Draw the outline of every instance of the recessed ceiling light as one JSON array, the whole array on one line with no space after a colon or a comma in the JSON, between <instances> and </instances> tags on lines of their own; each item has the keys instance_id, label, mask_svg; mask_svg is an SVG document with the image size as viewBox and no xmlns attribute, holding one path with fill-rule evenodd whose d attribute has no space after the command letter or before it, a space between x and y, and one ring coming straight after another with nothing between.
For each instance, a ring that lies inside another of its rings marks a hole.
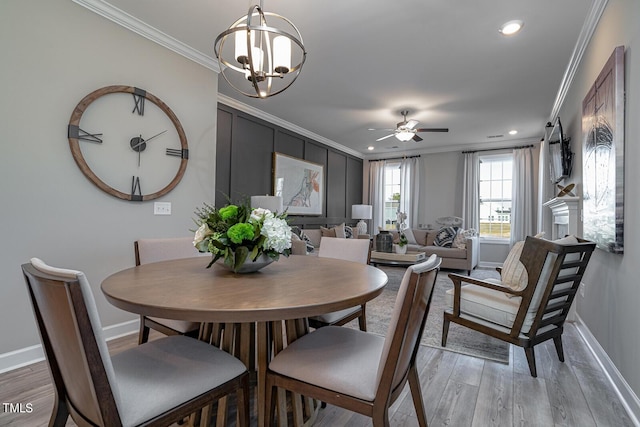
<instances>
[{"instance_id":1,"label":"recessed ceiling light","mask_svg":"<svg viewBox=\"0 0 640 427\"><path fill-rule=\"evenodd\" d=\"M524 24L523 21L519 20L513 20L505 23L500 27L499 32L505 36L509 36L515 34L521 30Z\"/></svg>"},{"instance_id":2,"label":"recessed ceiling light","mask_svg":"<svg viewBox=\"0 0 640 427\"><path fill-rule=\"evenodd\" d=\"M373 146L369 146L366 148L370 151L374 150L374 147Z\"/></svg>"},{"instance_id":3,"label":"recessed ceiling light","mask_svg":"<svg viewBox=\"0 0 640 427\"><path fill-rule=\"evenodd\" d=\"M509 133L511 135L515 135L519 132L516 130L510 130Z\"/></svg>"}]
</instances>

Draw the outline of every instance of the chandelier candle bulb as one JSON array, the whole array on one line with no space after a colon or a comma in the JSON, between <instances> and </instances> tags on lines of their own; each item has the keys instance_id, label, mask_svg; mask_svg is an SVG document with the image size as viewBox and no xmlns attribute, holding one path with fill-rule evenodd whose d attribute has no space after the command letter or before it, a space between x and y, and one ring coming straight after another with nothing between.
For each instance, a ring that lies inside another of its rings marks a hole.
<instances>
[{"instance_id":1,"label":"chandelier candle bulb","mask_svg":"<svg viewBox=\"0 0 640 427\"><path fill-rule=\"evenodd\" d=\"M273 47L274 45L274 58L275 70L277 73L284 74L288 73L291 67L291 44L290 40L286 37L282 36L278 36L274 38Z\"/></svg>"}]
</instances>

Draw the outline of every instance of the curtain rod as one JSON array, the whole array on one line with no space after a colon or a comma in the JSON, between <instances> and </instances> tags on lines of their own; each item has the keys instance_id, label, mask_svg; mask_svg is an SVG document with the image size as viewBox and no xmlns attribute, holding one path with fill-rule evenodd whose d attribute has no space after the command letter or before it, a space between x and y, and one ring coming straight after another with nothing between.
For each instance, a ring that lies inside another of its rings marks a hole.
<instances>
[{"instance_id":1,"label":"curtain rod","mask_svg":"<svg viewBox=\"0 0 640 427\"><path fill-rule=\"evenodd\" d=\"M422 156L418 155L414 155L412 156L408 156L391 158L377 159L368 160L369 162L373 162L391 160L399 160L413 158L418 158Z\"/></svg>"},{"instance_id":2,"label":"curtain rod","mask_svg":"<svg viewBox=\"0 0 640 427\"><path fill-rule=\"evenodd\" d=\"M517 149L532 148L535 146L531 144L529 145L519 146L509 147L499 148L485 149L466 151L462 151L462 154L473 153L479 152L494 151L502 150Z\"/></svg>"}]
</instances>

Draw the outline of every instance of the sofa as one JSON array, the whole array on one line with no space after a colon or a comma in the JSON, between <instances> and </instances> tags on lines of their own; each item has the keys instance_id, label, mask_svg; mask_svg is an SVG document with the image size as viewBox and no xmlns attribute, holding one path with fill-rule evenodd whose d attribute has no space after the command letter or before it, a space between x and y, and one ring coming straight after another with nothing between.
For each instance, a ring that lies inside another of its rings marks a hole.
<instances>
[{"instance_id":1,"label":"sofa","mask_svg":"<svg viewBox=\"0 0 640 427\"><path fill-rule=\"evenodd\" d=\"M405 236L408 238L409 242L407 246L407 251L414 251L425 252L427 257L433 254L439 256L442 260L441 268L463 270L467 270L469 274L478 265L479 251L479 242L477 236L466 236L462 235L458 236L452 241L450 246L438 246L433 244L441 230L429 230L412 228L405 232ZM396 244L399 240L399 233L396 231L390 231Z\"/></svg>"}]
</instances>

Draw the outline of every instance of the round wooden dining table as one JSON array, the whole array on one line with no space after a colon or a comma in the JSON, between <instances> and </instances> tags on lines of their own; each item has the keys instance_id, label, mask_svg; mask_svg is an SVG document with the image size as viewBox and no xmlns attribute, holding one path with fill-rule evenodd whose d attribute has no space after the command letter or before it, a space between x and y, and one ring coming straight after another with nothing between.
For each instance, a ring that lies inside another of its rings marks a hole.
<instances>
[{"instance_id":1,"label":"round wooden dining table","mask_svg":"<svg viewBox=\"0 0 640 427\"><path fill-rule=\"evenodd\" d=\"M102 291L110 303L121 309L141 315L206 323L243 325L241 329L255 331L257 338L239 338L240 345L229 343L227 347L239 347L234 352L249 366L257 342L256 360L258 425L264 426L265 392L266 369L271 358L284 344L280 335L286 335L285 343L308 331L306 318L364 304L380 294L387 282L387 276L383 271L368 265L335 259L300 255L284 257L257 272L249 274L236 274L217 264L207 269L208 259L199 257L151 263L129 268L110 275L101 284Z\"/></svg>"}]
</instances>

